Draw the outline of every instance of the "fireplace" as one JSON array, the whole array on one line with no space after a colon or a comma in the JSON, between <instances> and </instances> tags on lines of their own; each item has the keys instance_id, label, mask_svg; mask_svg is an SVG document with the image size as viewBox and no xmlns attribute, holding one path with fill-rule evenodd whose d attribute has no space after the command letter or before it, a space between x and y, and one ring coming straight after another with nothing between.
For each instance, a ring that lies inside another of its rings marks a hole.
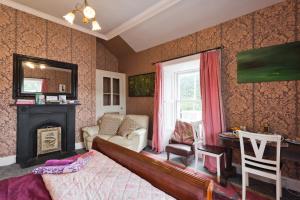
<instances>
[{"instance_id":1,"label":"fireplace","mask_svg":"<svg viewBox=\"0 0 300 200\"><path fill-rule=\"evenodd\" d=\"M51 104L49 105L18 105L17 110L17 151L16 160L22 167L26 167L42 163L49 159L57 159L75 155L75 105L57 105Z\"/></svg>"},{"instance_id":2,"label":"fireplace","mask_svg":"<svg viewBox=\"0 0 300 200\"><path fill-rule=\"evenodd\" d=\"M42 127L37 129L37 156L53 152L60 151L61 151L61 128L59 125L58 127L48 126L46 124L46 127Z\"/></svg>"}]
</instances>

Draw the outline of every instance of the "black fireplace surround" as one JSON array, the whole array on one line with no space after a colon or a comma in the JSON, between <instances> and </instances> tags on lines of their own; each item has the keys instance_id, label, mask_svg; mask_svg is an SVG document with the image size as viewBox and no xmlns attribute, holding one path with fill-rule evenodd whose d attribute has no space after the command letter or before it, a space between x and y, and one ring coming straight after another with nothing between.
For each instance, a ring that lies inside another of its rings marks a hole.
<instances>
[{"instance_id":1,"label":"black fireplace surround","mask_svg":"<svg viewBox=\"0 0 300 200\"><path fill-rule=\"evenodd\" d=\"M23 168L26 167L42 163L49 159L54 159L68 157L76 154L75 151L75 105L69 104L64 105L62 104L51 104L47 105L17 105L17 149L16 160ZM46 126L61 126L61 151L52 152L50 153L37 156L37 129Z\"/></svg>"}]
</instances>

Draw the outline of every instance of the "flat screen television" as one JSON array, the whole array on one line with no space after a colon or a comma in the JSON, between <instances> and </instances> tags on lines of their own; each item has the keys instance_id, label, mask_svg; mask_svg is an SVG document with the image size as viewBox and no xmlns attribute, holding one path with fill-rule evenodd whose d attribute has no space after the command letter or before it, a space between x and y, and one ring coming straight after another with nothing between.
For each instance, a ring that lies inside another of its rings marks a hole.
<instances>
[{"instance_id":1,"label":"flat screen television","mask_svg":"<svg viewBox=\"0 0 300 200\"><path fill-rule=\"evenodd\" d=\"M237 77L238 83L249 83L262 82L281 81L296 80L300 80L300 41L289 43L284 44L261 48L244 51L237 54Z\"/></svg>"}]
</instances>

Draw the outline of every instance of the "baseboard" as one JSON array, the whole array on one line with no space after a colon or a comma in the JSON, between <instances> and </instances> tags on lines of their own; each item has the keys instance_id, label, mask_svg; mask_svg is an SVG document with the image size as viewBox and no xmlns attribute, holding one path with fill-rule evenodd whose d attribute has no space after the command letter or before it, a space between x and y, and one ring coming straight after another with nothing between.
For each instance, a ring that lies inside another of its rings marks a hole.
<instances>
[{"instance_id":1,"label":"baseboard","mask_svg":"<svg viewBox=\"0 0 300 200\"><path fill-rule=\"evenodd\" d=\"M17 163L16 162L16 155L10 155L12 156L0 157L0 166L5 166L13 164ZM75 147L76 151L77 149L81 149L85 148L84 145L84 143L82 142L78 142L80 143L75 143Z\"/></svg>"},{"instance_id":2,"label":"baseboard","mask_svg":"<svg viewBox=\"0 0 300 200\"><path fill-rule=\"evenodd\" d=\"M299 188L300 182L299 180L298 180L283 176L282 177L282 187L288 189L293 190L299 192L300 192L300 186ZM275 182L270 179L264 178L260 176L252 174L249 174L250 177L263 182L268 183L275 184ZM233 162L233 166L236 167L236 172L239 174L241 174L241 165L234 163Z\"/></svg>"},{"instance_id":3,"label":"baseboard","mask_svg":"<svg viewBox=\"0 0 300 200\"><path fill-rule=\"evenodd\" d=\"M5 166L10 165L16 163L16 155L13 155L5 157L0 157L0 166Z\"/></svg>"}]
</instances>

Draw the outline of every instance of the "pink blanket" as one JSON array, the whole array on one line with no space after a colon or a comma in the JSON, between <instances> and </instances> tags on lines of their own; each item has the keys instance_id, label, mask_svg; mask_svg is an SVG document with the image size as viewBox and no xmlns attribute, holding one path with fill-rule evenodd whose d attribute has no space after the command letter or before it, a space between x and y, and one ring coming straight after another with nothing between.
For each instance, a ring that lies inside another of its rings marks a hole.
<instances>
[{"instance_id":1,"label":"pink blanket","mask_svg":"<svg viewBox=\"0 0 300 200\"><path fill-rule=\"evenodd\" d=\"M52 174L48 174L42 175L45 185L49 192L53 200L93 200L97 199L110 200L128 199L145 200L169 200L174 198L154 187L148 182L99 152L95 152L95 154L83 169L75 173L54 175Z\"/></svg>"}]
</instances>

